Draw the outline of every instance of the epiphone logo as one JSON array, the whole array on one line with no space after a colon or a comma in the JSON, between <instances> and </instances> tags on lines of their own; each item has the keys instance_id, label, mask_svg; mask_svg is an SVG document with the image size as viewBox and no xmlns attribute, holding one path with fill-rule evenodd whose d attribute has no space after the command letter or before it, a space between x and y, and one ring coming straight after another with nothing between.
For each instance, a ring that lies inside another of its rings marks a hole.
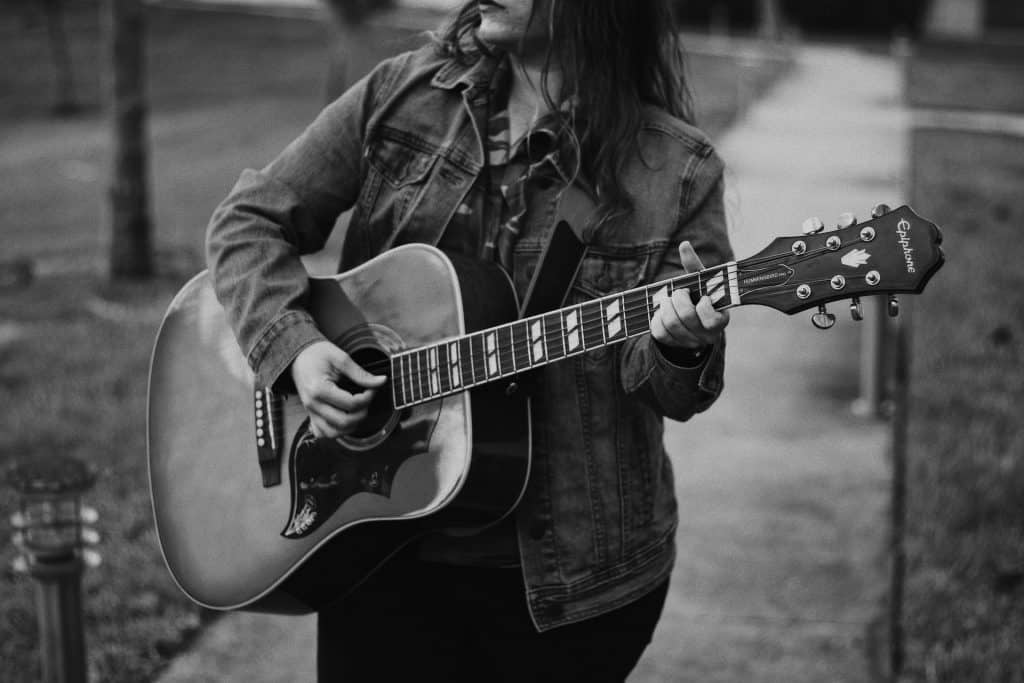
<instances>
[{"instance_id":1,"label":"epiphone logo","mask_svg":"<svg viewBox=\"0 0 1024 683\"><path fill-rule=\"evenodd\" d=\"M897 225L897 233L899 237L898 241L903 250L906 267L908 273L916 273L915 263L913 256L914 249L910 245L910 223L905 219L901 219Z\"/></svg>"}]
</instances>

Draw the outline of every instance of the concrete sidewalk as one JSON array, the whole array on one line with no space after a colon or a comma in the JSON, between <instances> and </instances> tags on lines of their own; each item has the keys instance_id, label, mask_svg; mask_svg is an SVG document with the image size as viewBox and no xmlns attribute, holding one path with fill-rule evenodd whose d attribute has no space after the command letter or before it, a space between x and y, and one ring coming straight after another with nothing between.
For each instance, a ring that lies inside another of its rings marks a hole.
<instances>
[{"instance_id":1,"label":"concrete sidewalk","mask_svg":"<svg viewBox=\"0 0 1024 683\"><path fill-rule=\"evenodd\" d=\"M854 399L859 329L844 315L829 334L812 328L805 313L794 320L769 309L749 307L732 312L725 394L711 411L686 424L670 423L666 436L674 461L680 501L679 557L668 602L651 646L632 677L630 683L775 681L787 683L870 680L868 629L879 612L882 592L887 484L884 426L851 418L849 403ZM844 210L866 216L875 202L901 203L906 121L900 106L899 66L885 58L842 49L805 48L796 52L796 69L722 139L719 147L730 168L728 196L736 254L749 257L779 234L797 234L803 218L819 214L827 223ZM178 658L160 680L164 683L212 681L313 681L315 668L313 620L231 613L207 630L192 650Z\"/></svg>"}]
</instances>

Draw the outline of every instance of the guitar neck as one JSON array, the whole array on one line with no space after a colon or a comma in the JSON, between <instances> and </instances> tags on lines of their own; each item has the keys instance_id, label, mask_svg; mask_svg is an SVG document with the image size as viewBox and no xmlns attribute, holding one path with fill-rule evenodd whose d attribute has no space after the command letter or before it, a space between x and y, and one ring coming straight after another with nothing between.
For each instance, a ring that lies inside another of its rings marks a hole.
<instances>
[{"instance_id":1,"label":"guitar neck","mask_svg":"<svg viewBox=\"0 0 1024 683\"><path fill-rule=\"evenodd\" d=\"M678 289L688 288L701 296L708 295L717 310L740 304L736 261L722 265L592 300L402 352L391 357L391 387L395 408L405 408L463 391L648 333L652 318L663 301Z\"/></svg>"}]
</instances>

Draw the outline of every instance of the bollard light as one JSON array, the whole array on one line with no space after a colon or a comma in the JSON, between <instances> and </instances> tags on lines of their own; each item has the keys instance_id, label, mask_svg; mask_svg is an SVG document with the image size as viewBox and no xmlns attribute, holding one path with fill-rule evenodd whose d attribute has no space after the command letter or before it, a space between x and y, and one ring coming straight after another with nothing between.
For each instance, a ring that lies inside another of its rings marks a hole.
<instances>
[{"instance_id":1,"label":"bollard light","mask_svg":"<svg viewBox=\"0 0 1024 683\"><path fill-rule=\"evenodd\" d=\"M7 468L5 481L17 494L17 510L11 517L13 540L20 553L13 563L14 570L27 573L36 581L36 601L40 630L40 652L44 683L82 683L86 680L84 639L81 600L81 574L84 566L97 566L100 560L98 553L88 546L97 544L100 536L92 526L99 519L96 510L83 506L81 498L95 482L95 471L83 462L67 456L48 456L17 460Z\"/></svg>"}]
</instances>

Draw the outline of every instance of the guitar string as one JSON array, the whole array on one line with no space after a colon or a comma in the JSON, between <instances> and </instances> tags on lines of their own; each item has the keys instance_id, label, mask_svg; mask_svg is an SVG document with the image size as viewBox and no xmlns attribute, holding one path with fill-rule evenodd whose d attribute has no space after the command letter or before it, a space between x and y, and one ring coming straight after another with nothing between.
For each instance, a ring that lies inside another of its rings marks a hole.
<instances>
[{"instance_id":1,"label":"guitar string","mask_svg":"<svg viewBox=\"0 0 1024 683\"><path fill-rule=\"evenodd\" d=\"M485 348L480 352L476 351L480 344L473 344L471 340L478 332L462 337L459 341L470 341L470 350L467 358L460 347L458 360L452 361L445 348L445 358L441 358L440 349L447 344L460 342L445 342L400 353L390 359L369 364L366 368L381 368L385 362L390 370L395 357L407 357L418 367L408 372L402 366L400 378L392 377L391 381L394 386L398 381L408 379L412 390L418 384L430 386L434 370L439 372L438 378L446 377L450 382L451 376L448 367L457 366L460 376L464 374L462 366L468 364L473 378L470 385L482 384L502 376L534 368L547 363L641 335L649 330L651 320L645 296L644 306L634 305L621 316L624 334L617 333L610 342L605 335L607 323L598 311L591 311L590 318L585 320L578 326L581 348L568 351L564 348L565 328L560 329L561 343L557 344L545 334L543 340L529 340L528 332L525 348L521 338L517 341L511 326L519 322L525 323L533 318L508 324L507 339L511 339L512 348L502 344L494 354L489 354ZM587 340L597 329L601 329L601 342L588 348ZM541 359L536 361L531 347L539 341L544 347ZM432 349L439 350L436 365L431 369L429 354ZM493 357L497 363L498 373L488 372L488 361ZM550 348L562 347L561 354L553 357ZM476 368L482 368L482 381L476 381ZM629 330L639 326L643 331L630 334ZM510 371L502 370L510 364L514 368ZM586 306L590 302L581 302L578 306ZM516 348L526 349L517 353ZM527 361L524 368L521 359ZM406 393L403 385L402 394ZM431 391L429 398L435 394ZM442 383L438 381L439 388Z\"/></svg>"},{"instance_id":2,"label":"guitar string","mask_svg":"<svg viewBox=\"0 0 1024 683\"><path fill-rule=\"evenodd\" d=\"M713 269L708 269L695 273L689 273L674 279L663 281L674 290L686 288L696 279L698 286L702 285L701 276L705 276L706 281L725 271L730 285L739 283L739 275L752 265L758 265L786 258L796 257L797 263L805 261L820 254L835 251L825 246L798 256L788 252L748 259L738 262L733 262L737 268L737 273L729 273L728 268L729 263L718 266L718 273L712 273ZM393 358L424 352L428 352L431 347L436 348L446 342L440 342L436 344L409 350L404 350L384 361L376 361L363 367L368 370L389 369ZM580 326L582 335L593 334L595 328L604 328L605 323L600 316L596 320L584 321ZM770 290L774 288L805 284L798 282L789 281L776 285L766 285L754 288L758 291ZM638 312L633 319L623 315L625 325L635 324L637 319L643 319L643 312ZM482 354L474 354L470 362L485 361L488 356L486 351ZM631 293L638 293L641 288L637 288L623 293L617 296L623 297ZM661 283L646 286L645 298L649 296L650 289ZM806 281L806 284L815 284L829 281L828 280ZM509 354L514 357L514 351L509 352L501 351L498 354ZM467 334L463 338L470 337L479 333L475 332ZM853 244L866 243L863 239L853 242ZM525 321L512 321L509 326ZM582 306L595 300L576 305ZM526 320L534 320L533 316ZM542 314L537 318L544 318ZM606 297L596 300L601 301Z\"/></svg>"},{"instance_id":3,"label":"guitar string","mask_svg":"<svg viewBox=\"0 0 1024 683\"><path fill-rule=\"evenodd\" d=\"M511 349L503 344L495 353L490 355L485 348L479 353L470 339L481 332L473 332L450 342L442 342L415 349L403 351L383 361L375 361L363 367L369 371L380 369L390 370L394 358L408 356L411 360L414 355L429 354L431 349L438 349L448 344L466 341L471 345L468 361L474 371L478 367L483 367L486 375L487 361L493 355L498 362L499 368L503 365L513 364L518 372L519 357L525 357L528 367L523 369L533 369L529 366L546 364L551 358L547 348L551 343L546 330L542 342L545 347L543 357L544 362L538 363L532 360L534 355L531 348L538 341L530 339L527 333L526 345L528 350L518 354L515 351L517 343L522 348L522 339L516 340L516 336L511 327L519 323L526 325L531 321L541 320L551 312L519 321L513 321L500 327L506 330L513 345ZM581 315L584 319L577 328L580 334L581 352L593 350L609 343L605 336L608 321L595 309L589 317ZM611 344L643 333L630 335L627 330L638 325L649 329L651 319L646 306L641 306L638 301L632 307L624 307L625 314L621 316L625 335L612 340ZM758 291L764 291L803 284L813 285L831 282L829 278L815 280L791 281L777 285L765 285L754 288ZM405 377L430 380L432 369L427 365L416 362L420 369L406 373L403 367L401 371ZM586 338L594 335L596 330L602 330L602 340L600 344L586 348ZM460 347L458 361L452 361L450 357L446 358L447 363L442 363L438 357L437 369L457 364L461 367L464 356ZM602 299L583 302L562 310L582 307L611 297L603 297ZM739 279L738 275L729 274L729 284L738 283ZM681 289L679 279L670 281L674 289ZM566 336L564 320L560 320L562 338ZM640 293L639 287L617 296L622 297L630 293ZM574 349L571 353L564 353L555 360L579 353ZM862 280L864 276L857 276L849 279ZM649 295L649 290L643 303Z\"/></svg>"},{"instance_id":4,"label":"guitar string","mask_svg":"<svg viewBox=\"0 0 1024 683\"><path fill-rule=\"evenodd\" d=\"M479 362L484 369L484 377L481 381L473 380L469 384L461 383L457 387L449 381L447 390L439 379L443 376L439 374L437 385L441 391L435 393L431 390L427 392L420 390L420 386L431 387L431 371L415 373L409 380L418 382L417 386L409 384L411 399L400 403L401 407L409 407L461 392L479 385L485 384L515 375L521 369L517 368L511 371L503 371L502 367L510 362L515 355L513 351L498 351L498 373L488 373L486 364L489 356L472 353L471 362L475 364ZM581 348L554 358L545 355L542 362L536 364L541 365L575 356L605 345L617 343L642 335L642 333L630 335L627 330L626 334L609 342L602 337L602 342L599 346L587 349L585 339L580 338L584 346ZM788 284L793 285L830 283L831 277ZM862 275L850 279L864 279ZM402 391L403 395L407 393L403 384ZM439 362L437 369L441 370L442 366ZM763 288L773 288L778 286L767 286ZM650 321L648 316L646 323L648 326ZM527 352L527 360L532 356ZM529 370L534 368L528 367L522 370ZM461 375L461 358L459 363ZM394 386L395 378L391 378ZM640 318L647 317L644 313Z\"/></svg>"},{"instance_id":5,"label":"guitar string","mask_svg":"<svg viewBox=\"0 0 1024 683\"><path fill-rule=\"evenodd\" d=\"M625 334L620 336L618 332L610 343L602 333L602 343L587 348L586 336L592 336L597 327L604 329L607 323L599 319L583 323L580 327L580 342L583 346L578 350L574 349L568 353L564 352L553 358L547 347L553 343L546 335L541 342L544 346L544 354L540 362L534 361L532 350L516 353L515 346L510 349L504 345L492 355L485 350L480 354L472 344L467 362L472 364L474 371L478 366L484 369L485 380L496 379L506 373L499 371L504 366L514 364L513 374L519 370L519 357L525 357L527 364L526 370L533 368L529 366L543 365L554 360L558 360L614 343L638 336L643 333L630 334L628 330L638 324L649 330L650 318L646 311L637 309L632 313L623 316ZM432 370L420 363L420 370L411 372L407 377L429 381ZM437 369L440 370L444 367L459 364L460 373L464 358L460 351L459 361L452 361L449 356L444 364L438 359ZM493 356L498 363L499 374L487 373L487 362ZM790 282L787 286L803 284L820 284L830 282L829 278L794 283ZM409 355L429 352L429 347L402 353ZM768 285L757 289L771 289L784 285ZM528 341L526 345L531 346L537 341ZM561 329L561 337L565 336L564 328ZM513 344L517 343L513 335ZM478 333L472 333L470 337Z\"/></svg>"},{"instance_id":6,"label":"guitar string","mask_svg":"<svg viewBox=\"0 0 1024 683\"><path fill-rule=\"evenodd\" d=\"M580 310L581 318L588 317L577 325L581 338L594 335L595 331L602 330L602 346L606 343L604 333L607 323L597 309L589 313L589 317L583 315L582 307L631 293L640 293L640 287L620 294L583 302L561 309L563 311L574 309ZM483 331L475 331L454 339L435 343L413 349L403 350L385 360L374 361L362 367L369 371L380 369L389 369L394 359L402 357L412 357L419 354L428 354L431 349L437 349L448 344L466 341L483 333ZM649 329L651 319L648 310L649 291L642 302L637 302L631 307L633 310L622 315L624 329L640 324ZM533 321L540 320L558 310L525 319L507 323L494 329L509 329L508 334L512 337L511 327L517 324L528 324ZM470 340L470 360L474 363L485 363L489 355L485 348L482 353L477 353ZM499 358L510 358L515 355L514 350L503 349L498 351ZM729 285L738 282L738 276L729 275ZM420 375L429 376L429 368L418 371ZM562 325L562 337L566 334L563 317L560 321ZM673 288L673 292L681 288L677 284ZM528 345L533 346L534 340L528 340ZM460 358L463 350L459 348ZM545 332L545 344L547 339L547 333ZM513 335L512 344L516 343Z\"/></svg>"}]
</instances>

